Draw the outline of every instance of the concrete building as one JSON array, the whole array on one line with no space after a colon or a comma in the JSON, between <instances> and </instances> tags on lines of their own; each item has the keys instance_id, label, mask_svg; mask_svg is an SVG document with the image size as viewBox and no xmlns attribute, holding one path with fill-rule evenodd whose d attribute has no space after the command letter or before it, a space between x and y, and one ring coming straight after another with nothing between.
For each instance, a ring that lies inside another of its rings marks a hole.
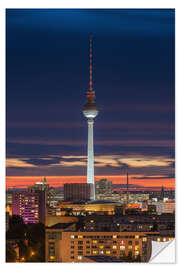
<instances>
[{"instance_id":1,"label":"concrete building","mask_svg":"<svg viewBox=\"0 0 180 270\"><path fill-rule=\"evenodd\" d=\"M49 184L47 184L46 178L45 176L43 182L36 182L35 185L31 186L28 187L28 192L39 191L48 191L49 189Z\"/></svg>"},{"instance_id":2,"label":"concrete building","mask_svg":"<svg viewBox=\"0 0 180 270\"><path fill-rule=\"evenodd\" d=\"M6 205L11 205L12 203L12 193L11 193L7 191L6 194Z\"/></svg>"},{"instance_id":3,"label":"concrete building","mask_svg":"<svg viewBox=\"0 0 180 270\"><path fill-rule=\"evenodd\" d=\"M163 213L174 213L175 209L175 202L170 200L169 200L165 202L151 202L153 203L151 204L156 206L156 211L158 215L161 215Z\"/></svg>"},{"instance_id":4,"label":"concrete building","mask_svg":"<svg viewBox=\"0 0 180 270\"><path fill-rule=\"evenodd\" d=\"M91 258L94 256L107 256L114 257L118 259L122 259L126 256L131 255L134 259L140 256L142 262L147 262L151 255L151 241L147 239L149 236L158 234L159 233L143 232L89 232L77 232L73 231L71 224L71 231L66 224L66 229L58 228L58 224L46 229L46 262L92 262ZM87 261L87 256L89 257Z\"/></svg>"},{"instance_id":5,"label":"concrete building","mask_svg":"<svg viewBox=\"0 0 180 270\"><path fill-rule=\"evenodd\" d=\"M92 187L91 194L91 199L94 200L95 200L95 191L94 172L94 150L93 135L93 131L94 119L97 115L98 114L98 110L95 101L95 91L93 90L92 73L92 39L90 36L90 71L89 69L90 74L89 89L87 93L87 102L84 106L83 108L83 112L84 116L88 119L88 152L87 171L87 182L88 184L92 184L91 187Z\"/></svg>"},{"instance_id":6,"label":"concrete building","mask_svg":"<svg viewBox=\"0 0 180 270\"><path fill-rule=\"evenodd\" d=\"M37 223L41 222L41 223L45 224L46 212L46 192L44 191L37 191L35 192L24 192L20 193L14 192L12 198L12 215L18 215L22 217L25 224L30 223Z\"/></svg>"},{"instance_id":7,"label":"concrete building","mask_svg":"<svg viewBox=\"0 0 180 270\"><path fill-rule=\"evenodd\" d=\"M105 196L108 194L112 195L112 181L108 181L107 179L102 179L98 181L96 181L95 185L96 197L97 195L98 194L103 194Z\"/></svg>"},{"instance_id":8,"label":"concrete building","mask_svg":"<svg viewBox=\"0 0 180 270\"><path fill-rule=\"evenodd\" d=\"M88 201L90 200L91 190L91 188L92 184L82 183L71 183L69 184L64 184L64 200L67 201L75 202Z\"/></svg>"}]
</instances>

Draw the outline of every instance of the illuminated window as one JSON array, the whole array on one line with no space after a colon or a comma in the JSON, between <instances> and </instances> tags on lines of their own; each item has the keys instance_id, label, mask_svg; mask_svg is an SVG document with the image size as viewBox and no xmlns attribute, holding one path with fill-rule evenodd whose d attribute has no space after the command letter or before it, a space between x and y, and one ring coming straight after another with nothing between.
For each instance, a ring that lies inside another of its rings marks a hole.
<instances>
[{"instance_id":1,"label":"illuminated window","mask_svg":"<svg viewBox=\"0 0 180 270\"><path fill-rule=\"evenodd\" d=\"M128 249L132 249L132 245L130 245L129 244Z\"/></svg>"},{"instance_id":2,"label":"illuminated window","mask_svg":"<svg viewBox=\"0 0 180 270\"><path fill-rule=\"evenodd\" d=\"M55 256L50 256L51 261L52 260L55 259Z\"/></svg>"},{"instance_id":3,"label":"illuminated window","mask_svg":"<svg viewBox=\"0 0 180 270\"><path fill-rule=\"evenodd\" d=\"M139 239L139 235L135 235L135 239Z\"/></svg>"},{"instance_id":4,"label":"illuminated window","mask_svg":"<svg viewBox=\"0 0 180 270\"><path fill-rule=\"evenodd\" d=\"M101 250L100 249L99 254L104 254L104 252L105 251Z\"/></svg>"},{"instance_id":5,"label":"illuminated window","mask_svg":"<svg viewBox=\"0 0 180 270\"><path fill-rule=\"evenodd\" d=\"M136 251L139 250L139 246L135 246L135 249Z\"/></svg>"},{"instance_id":6,"label":"illuminated window","mask_svg":"<svg viewBox=\"0 0 180 270\"><path fill-rule=\"evenodd\" d=\"M113 249L117 249L117 246L115 245L113 245Z\"/></svg>"},{"instance_id":7,"label":"illuminated window","mask_svg":"<svg viewBox=\"0 0 180 270\"><path fill-rule=\"evenodd\" d=\"M93 250L93 254L97 254L97 251L95 250Z\"/></svg>"},{"instance_id":8,"label":"illuminated window","mask_svg":"<svg viewBox=\"0 0 180 270\"><path fill-rule=\"evenodd\" d=\"M73 235L71 235L70 238L74 239L76 237Z\"/></svg>"},{"instance_id":9,"label":"illuminated window","mask_svg":"<svg viewBox=\"0 0 180 270\"><path fill-rule=\"evenodd\" d=\"M125 250L125 246L121 245L120 248L120 250Z\"/></svg>"},{"instance_id":10,"label":"illuminated window","mask_svg":"<svg viewBox=\"0 0 180 270\"><path fill-rule=\"evenodd\" d=\"M78 235L78 238L81 239L84 237L82 235Z\"/></svg>"},{"instance_id":11,"label":"illuminated window","mask_svg":"<svg viewBox=\"0 0 180 270\"><path fill-rule=\"evenodd\" d=\"M166 240L167 242L166 238L163 238L164 243Z\"/></svg>"},{"instance_id":12,"label":"illuminated window","mask_svg":"<svg viewBox=\"0 0 180 270\"><path fill-rule=\"evenodd\" d=\"M124 244L124 241L122 240L121 239L120 244Z\"/></svg>"},{"instance_id":13,"label":"illuminated window","mask_svg":"<svg viewBox=\"0 0 180 270\"><path fill-rule=\"evenodd\" d=\"M135 255L139 255L139 251L135 251Z\"/></svg>"},{"instance_id":14,"label":"illuminated window","mask_svg":"<svg viewBox=\"0 0 180 270\"><path fill-rule=\"evenodd\" d=\"M117 235L113 235L114 240L116 237L117 239Z\"/></svg>"},{"instance_id":15,"label":"illuminated window","mask_svg":"<svg viewBox=\"0 0 180 270\"><path fill-rule=\"evenodd\" d=\"M93 240L93 244L96 244L97 242L97 240Z\"/></svg>"},{"instance_id":16,"label":"illuminated window","mask_svg":"<svg viewBox=\"0 0 180 270\"><path fill-rule=\"evenodd\" d=\"M94 220L90 220L91 223L94 223Z\"/></svg>"},{"instance_id":17,"label":"illuminated window","mask_svg":"<svg viewBox=\"0 0 180 270\"><path fill-rule=\"evenodd\" d=\"M102 245L98 247L101 249L103 249L105 247Z\"/></svg>"},{"instance_id":18,"label":"illuminated window","mask_svg":"<svg viewBox=\"0 0 180 270\"><path fill-rule=\"evenodd\" d=\"M78 256L78 260L82 260L82 256Z\"/></svg>"},{"instance_id":19,"label":"illuminated window","mask_svg":"<svg viewBox=\"0 0 180 270\"><path fill-rule=\"evenodd\" d=\"M160 238L157 238L157 241L160 242Z\"/></svg>"},{"instance_id":20,"label":"illuminated window","mask_svg":"<svg viewBox=\"0 0 180 270\"><path fill-rule=\"evenodd\" d=\"M145 242L147 241L147 238L145 237L143 237L142 241Z\"/></svg>"},{"instance_id":21,"label":"illuminated window","mask_svg":"<svg viewBox=\"0 0 180 270\"><path fill-rule=\"evenodd\" d=\"M110 254L111 253L109 249L108 251L107 249L106 254Z\"/></svg>"}]
</instances>

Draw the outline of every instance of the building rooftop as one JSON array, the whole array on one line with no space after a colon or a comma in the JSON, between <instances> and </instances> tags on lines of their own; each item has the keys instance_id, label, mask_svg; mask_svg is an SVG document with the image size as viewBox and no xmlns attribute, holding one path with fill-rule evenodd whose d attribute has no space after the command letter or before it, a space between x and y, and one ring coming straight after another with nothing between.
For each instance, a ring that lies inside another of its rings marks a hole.
<instances>
[{"instance_id":1,"label":"building rooftop","mask_svg":"<svg viewBox=\"0 0 180 270\"><path fill-rule=\"evenodd\" d=\"M120 203L116 201L106 200L94 200L92 201L88 201L84 204L118 204Z\"/></svg>"},{"instance_id":2,"label":"building rooftop","mask_svg":"<svg viewBox=\"0 0 180 270\"><path fill-rule=\"evenodd\" d=\"M70 223L58 223L50 227L47 227L48 230L48 228L55 229L65 229L74 224L76 223L72 222Z\"/></svg>"}]
</instances>

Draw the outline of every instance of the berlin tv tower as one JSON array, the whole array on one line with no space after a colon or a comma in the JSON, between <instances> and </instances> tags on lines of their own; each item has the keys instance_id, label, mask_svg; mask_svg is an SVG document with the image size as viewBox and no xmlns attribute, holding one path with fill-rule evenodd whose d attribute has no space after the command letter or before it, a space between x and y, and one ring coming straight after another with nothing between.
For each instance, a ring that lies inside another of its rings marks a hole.
<instances>
[{"instance_id":1,"label":"berlin tv tower","mask_svg":"<svg viewBox=\"0 0 180 270\"><path fill-rule=\"evenodd\" d=\"M87 102L84 106L83 108L83 112L84 116L88 119L88 153L87 172L87 183L92 184L91 187L91 200L95 200L95 190L94 171L94 153L93 134L93 129L94 119L97 115L98 114L98 110L95 101L95 91L93 90L92 73L92 36L90 36L90 53L89 57L90 61L89 72L89 89L87 93Z\"/></svg>"}]
</instances>

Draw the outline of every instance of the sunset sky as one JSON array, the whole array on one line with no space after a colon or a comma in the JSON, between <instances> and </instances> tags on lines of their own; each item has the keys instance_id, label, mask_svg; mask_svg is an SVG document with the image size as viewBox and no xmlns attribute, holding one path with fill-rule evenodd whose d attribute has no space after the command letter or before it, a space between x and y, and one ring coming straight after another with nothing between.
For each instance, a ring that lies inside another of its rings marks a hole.
<instances>
[{"instance_id":1,"label":"sunset sky","mask_svg":"<svg viewBox=\"0 0 180 270\"><path fill-rule=\"evenodd\" d=\"M47 182L54 186L61 186L66 182L86 182L87 126L87 122L82 113L82 108L86 100L86 93L88 89L89 47L89 34L93 34L93 83L96 94L96 102L100 111L95 120L94 131L95 179L106 178L116 184L125 184L127 170L130 176L130 183L138 186L149 187L158 187L163 185L169 188L174 187L174 109L175 65L174 61L175 21L175 14L173 9L159 10L132 10L105 10L37 9L8 9L6 13L6 59L7 75L6 80L7 122L7 146L6 151L7 163L7 188L14 187L25 187L43 179L47 175Z\"/></svg>"}]
</instances>

